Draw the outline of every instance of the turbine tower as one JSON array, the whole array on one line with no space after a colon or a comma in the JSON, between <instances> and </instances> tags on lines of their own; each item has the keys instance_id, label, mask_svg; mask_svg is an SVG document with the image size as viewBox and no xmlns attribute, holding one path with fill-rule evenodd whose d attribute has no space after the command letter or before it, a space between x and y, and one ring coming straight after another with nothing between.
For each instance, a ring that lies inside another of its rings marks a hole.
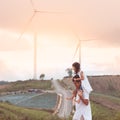
<instances>
[{"instance_id":1,"label":"turbine tower","mask_svg":"<svg viewBox=\"0 0 120 120\"><path fill-rule=\"evenodd\" d=\"M36 81L37 77L37 33L35 31L34 36L34 78Z\"/></svg>"}]
</instances>

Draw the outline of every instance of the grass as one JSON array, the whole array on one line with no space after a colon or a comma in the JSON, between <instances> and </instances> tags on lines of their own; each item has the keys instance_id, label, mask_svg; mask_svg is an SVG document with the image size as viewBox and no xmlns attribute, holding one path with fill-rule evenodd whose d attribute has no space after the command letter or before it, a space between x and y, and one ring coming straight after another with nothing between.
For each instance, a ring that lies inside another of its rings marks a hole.
<instances>
[{"instance_id":1,"label":"grass","mask_svg":"<svg viewBox=\"0 0 120 120\"><path fill-rule=\"evenodd\" d=\"M113 110L98 104L92 102L92 110L93 120L120 120L120 119L117 118L120 118L120 116L119 111L113 111Z\"/></svg>"},{"instance_id":2,"label":"grass","mask_svg":"<svg viewBox=\"0 0 120 120\"><path fill-rule=\"evenodd\" d=\"M109 95L102 94L96 93L95 92L91 94L91 96L96 97L98 99L105 99L112 102L113 103L114 103L120 106L120 98Z\"/></svg>"},{"instance_id":3,"label":"grass","mask_svg":"<svg viewBox=\"0 0 120 120\"><path fill-rule=\"evenodd\" d=\"M15 106L7 103L0 103L0 120L72 120L72 117L71 117L67 119L62 118L64 119L62 119L57 116L54 116L50 113L46 111L36 110L28 109L20 107ZM93 120L120 120L120 112L118 111L114 111L105 107L100 105L93 102L91 104L92 108Z\"/></svg>"},{"instance_id":4,"label":"grass","mask_svg":"<svg viewBox=\"0 0 120 120\"><path fill-rule=\"evenodd\" d=\"M105 100L117 105L120 105L119 93L120 87L119 89L120 82L119 80L120 76L100 76L96 77L91 77L89 78L92 85L96 93L93 93L92 96L98 100L101 99ZM59 116L54 116L50 113L46 111L34 110L24 108L15 106L7 103L0 103L0 120L66 120L66 119L62 119L57 117ZM92 103L91 101L92 110L93 120L120 120L120 110L117 110L111 109L107 107L102 104L95 101L93 101ZM40 89L52 89L51 81L37 81L31 80L33 81L28 81L20 82L22 81L10 83L9 85L10 85L7 89L7 91L10 91L25 90L33 88L35 89L39 88ZM73 82L72 84L71 80L62 80L64 81L59 81L63 87L68 88L69 85L70 89L74 89ZM72 117L71 117L67 119L67 120L72 120Z\"/></svg>"},{"instance_id":5,"label":"grass","mask_svg":"<svg viewBox=\"0 0 120 120\"><path fill-rule=\"evenodd\" d=\"M35 110L28 109L20 107L15 106L7 103L0 103L0 120L62 120L56 116L53 116L52 114L45 111Z\"/></svg>"},{"instance_id":6,"label":"grass","mask_svg":"<svg viewBox=\"0 0 120 120\"><path fill-rule=\"evenodd\" d=\"M7 92L20 91L18 90L23 91L30 89L36 89L51 90L52 88L52 84L50 80L26 80L28 81L24 81L10 82L5 88L1 89L0 88L0 92Z\"/></svg>"}]
</instances>

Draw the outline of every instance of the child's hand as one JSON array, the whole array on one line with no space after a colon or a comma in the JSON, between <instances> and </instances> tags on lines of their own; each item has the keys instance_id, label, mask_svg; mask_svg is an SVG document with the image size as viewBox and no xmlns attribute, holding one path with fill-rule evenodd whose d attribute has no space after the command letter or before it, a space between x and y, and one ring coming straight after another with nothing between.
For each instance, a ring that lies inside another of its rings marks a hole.
<instances>
[{"instance_id":1,"label":"child's hand","mask_svg":"<svg viewBox=\"0 0 120 120\"><path fill-rule=\"evenodd\" d=\"M80 99L78 100L73 99L75 100L73 101L79 104L80 103Z\"/></svg>"},{"instance_id":2,"label":"child's hand","mask_svg":"<svg viewBox=\"0 0 120 120\"><path fill-rule=\"evenodd\" d=\"M74 81L78 80L76 79L78 78L74 78Z\"/></svg>"},{"instance_id":3,"label":"child's hand","mask_svg":"<svg viewBox=\"0 0 120 120\"><path fill-rule=\"evenodd\" d=\"M71 100L71 98L66 98L66 100Z\"/></svg>"}]
</instances>

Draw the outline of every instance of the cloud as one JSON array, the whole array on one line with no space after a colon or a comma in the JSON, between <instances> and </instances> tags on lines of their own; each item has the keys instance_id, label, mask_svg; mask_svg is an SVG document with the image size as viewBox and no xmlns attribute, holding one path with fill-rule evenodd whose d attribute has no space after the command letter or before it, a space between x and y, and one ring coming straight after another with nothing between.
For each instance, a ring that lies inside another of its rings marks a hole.
<instances>
[{"instance_id":1,"label":"cloud","mask_svg":"<svg viewBox=\"0 0 120 120\"><path fill-rule=\"evenodd\" d=\"M23 37L22 39L18 40L19 35L13 32L11 32L4 30L0 30L0 51L11 51L24 50L28 50L32 47L30 47L30 43L27 38Z\"/></svg>"},{"instance_id":2,"label":"cloud","mask_svg":"<svg viewBox=\"0 0 120 120\"><path fill-rule=\"evenodd\" d=\"M104 48L105 46L108 47L106 46L115 47L120 47L120 28L115 28L117 29L109 30L109 31L104 33L100 35L99 34L99 38L100 38L102 42L98 42L100 43L103 43Z\"/></svg>"},{"instance_id":3,"label":"cloud","mask_svg":"<svg viewBox=\"0 0 120 120\"><path fill-rule=\"evenodd\" d=\"M11 69L6 65L8 64L4 64L6 63L2 60L0 60L0 80L4 80L15 79L16 77L16 73L15 75L13 71L11 71Z\"/></svg>"},{"instance_id":4,"label":"cloud","mask_svg":"<svg viewBox=\"0 0 120 120\"><path fill-rule=\"evenodd\" d=\"M113 48L118 47L119 49L120 45L120 28L115 28L117 29L109 30L106 32L102 32L98 34L95 34L94 37L89 38L91 39L91 41L84 42L83 45L86 46L92 47L103 48Z\"/></svg>"}]
</instances>

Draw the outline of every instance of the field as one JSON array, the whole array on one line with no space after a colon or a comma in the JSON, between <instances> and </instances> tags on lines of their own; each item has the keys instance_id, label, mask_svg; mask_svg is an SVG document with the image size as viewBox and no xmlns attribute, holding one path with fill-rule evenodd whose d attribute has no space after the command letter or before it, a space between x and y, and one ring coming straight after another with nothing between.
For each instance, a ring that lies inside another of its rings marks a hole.
<instances>
[{"instance_id":1,"label":"field","mask_svg":"<svg viewBox=\"0 0 120 120\"><path fill-rule=\"evenodd\" d=\"M64 119L62 119L57 117L58 116L53 116L52 113L45 111L32 109L28 109L20 107L15 106L8 103L0 103L0 120L72 120L72 117L71 117L67 119L62 118ZM112 111L112 110L102 106L98 104L92 103L92 110L93 116L93 120L120 120L120 113L116 111Z\"/></svg>"},{"instance_id":2,"label":"field","mask_svg":"<svg viewBox=\"0 0 120 120\"><path fill-rule=\"evenodd\" d=\"M0 103L0 120L59 120L61 119L56 116L53 116L51 113L43 111L37 110L28 109L19 107L6 103Z\"/></svg>"},{"instance_id":3,"label":"field","mask_svg":"<svg viewBox=\"0 0 120 120\"><path fill-rule=\"evenodd\" d=\"M53 89L52 86L52 84L50 80L43 80L45 81L41 80L27 80L25 81L20 81L7 83L6 85L0 85L1 90L0 88L0 93L2 92L6 92L21 91L25 91L31 89L36 89L49 90Z\"/></svg>"},{"instance_id":4,"label":"field","mask_svg":"<svg viewBox=\"0 0 120 120\"><path fill-rule=\"evenodd\" d=\"M120 97L120 76L119 75L115 75L115 76L110 75L108 76L88 76L90 82L95 92L104 94L113 96Z\"/></svg>"},{"instance_id":5,"label":"field","mask_svg":"<svg viewBox=\"0 0 120 120\"><path fill-rule=\"evenodd\" d=\"M120 91L120 76L88 76L89 80L94 90L90 97L91 98L91 102L92 110L93 120L120 120L120 99L119 95ZM27 104L28 102L29 104L33 105L34 101L38 99L39 95L32 98L32 99L27 102L28 101L23 101L18 104L18 106L13 105L9 103L4 102L0 102L0 120L72 120L72 116L69 117L71 118L66 119L62 119L52 115L51 111L42 110L35 108L32 106L32 109L28 108L24 108L24 107L28 107ZM51 81L23 81L25 82L17 81L19 82L14 82L6 84L6 87L1 89L1 92L9 91L10 90L11 91L26 90L33 88L33 89L37 89L37 88L46 90L47 89L53 89L52 86ZM70 79L65 79L61 81L59 81L61 85L65 87L67 89L74 89L74 86ZM45 100L50 100L44 96L44 97L40 99L44 101L41 102L45 102ZM23 106L19 104L26 104L26 106L23 105ZM21 98L21 94L18 98L16 99ZM47 101L47 104L51 102L49 101ZM4 89L8 88L7 89L7 90Z\"/></svg>"}]
</instances>

